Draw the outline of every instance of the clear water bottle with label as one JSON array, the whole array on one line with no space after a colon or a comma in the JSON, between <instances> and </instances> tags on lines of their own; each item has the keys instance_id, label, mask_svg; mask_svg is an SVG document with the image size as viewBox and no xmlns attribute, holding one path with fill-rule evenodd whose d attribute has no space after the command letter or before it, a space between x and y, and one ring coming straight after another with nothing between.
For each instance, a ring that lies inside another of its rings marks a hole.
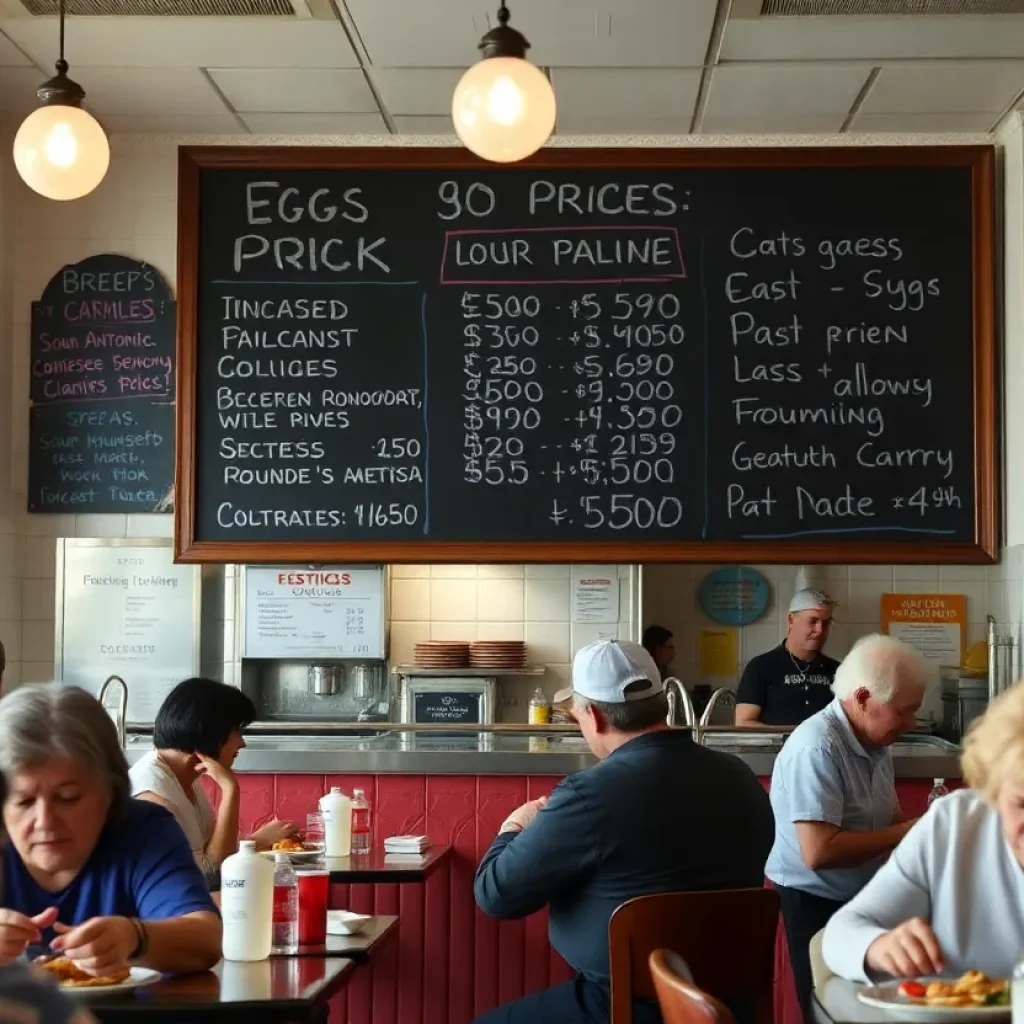
<instances>
[{"instance_id":1,"label":"clear water bottle with label","mask_svg":"<svg viewBox=\"0 0 1024 1024\"><path fill-rule=\"evenodd\" d=\"M272 954L294 954L298 946L298 880L287 853L276 853L275 859L273 898Z\"/></svg>"},{"instance_id":2,"label":"clear water bottle with label","mask_svg":"<svg viewBox=\"0 0 1024 1024\"><path fill-rule=\"evenodd\" d=\"M1011 1008L1012 1024L1024 1024L1024 953L1018 960L1013 970L1011 984Z\"/></svg>"},{"instance_id":3,"label":"clear water bottle with label","mask_svg":"<svg viewBox=\"0 0 1024 1024\"><path fill-rule=\"evenodd\" d=\"M351 828L351 851L353 855L370 853L372 844L372 829L371 808L363 790L358 788L353 790Z\"/></svg>"},{"instance_id":4,"label":"clear water bottle with label","mask_svg":"<svg viewBox=\"0 0 1024 1024\"><path fill-rule=\"evenodd\" d=\"M927 797L927 806L929 807L938 799L949 794L950 790L946 787L944 778L933 778L933 786Z\"/></svg>"}]
</instances>

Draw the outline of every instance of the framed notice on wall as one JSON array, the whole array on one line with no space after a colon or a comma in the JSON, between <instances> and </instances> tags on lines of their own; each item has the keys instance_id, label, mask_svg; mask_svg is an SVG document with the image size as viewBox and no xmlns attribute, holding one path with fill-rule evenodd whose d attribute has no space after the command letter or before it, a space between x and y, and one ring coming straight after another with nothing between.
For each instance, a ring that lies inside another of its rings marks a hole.
<instances>
[{"instance_id":1,"label":"framed notice on wall","mask_svg":"<svg viewBox=\"0 0 1024 1024\"><path fill-rule=\"evenodd\" d=\"M151 723L164 698L177 683L199 673L200 567L174 563L171 542L167 540L63 539L57 541L56 678L97 695L109 674L121 675L128 687L127 721Z\"/></svg>"},{"instance_id":2,"label":"framed notice on wall","mask_svg":"<svg viewBox=\"0 0 1024 1024\"><path fill-rule=\"evenodd\" d=\"M385 657L385 575L383 567L324 566L312 568L289 566L247 566L244 570L242 619L243 625L243 658L344 658L381 659Z\"/></svg>"}]
</instances>

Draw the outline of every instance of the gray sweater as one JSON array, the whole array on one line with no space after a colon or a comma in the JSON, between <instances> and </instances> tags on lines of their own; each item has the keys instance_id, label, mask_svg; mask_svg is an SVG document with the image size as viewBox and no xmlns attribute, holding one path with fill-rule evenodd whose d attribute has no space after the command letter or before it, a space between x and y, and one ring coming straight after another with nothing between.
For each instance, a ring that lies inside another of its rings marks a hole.
<instances>
[{"instance_id":1,"label":"gray sweater","mask_svg":"<svg viewBox=\"0 0 1024 1024\"><path fill-rule=\"evenodd\" d=\"M938 800L913 827L878 873L829 923L824 934L823 955L828 967L837 975L859 981L869 980L865 968L865 952L876 938L910 918L919 917L929 921L944 954L945 974L956 975L974 967L995 978L1008 977L1024 946L1024 871L1003 837L999 816L976 791L964 789Z\"/></svg>"}]
</instances>

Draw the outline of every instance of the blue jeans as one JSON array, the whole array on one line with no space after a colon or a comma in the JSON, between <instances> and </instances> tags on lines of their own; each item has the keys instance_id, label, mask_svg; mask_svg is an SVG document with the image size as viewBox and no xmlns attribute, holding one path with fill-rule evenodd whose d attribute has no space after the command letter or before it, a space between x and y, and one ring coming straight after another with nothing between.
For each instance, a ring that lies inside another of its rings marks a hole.
<instances>
[{"instance_id":1,"label":"blue jeans","mask_svg":"<svg viewBox=\"0 0 1024 1024\"><path fill-rule=\"evenodd\" d=\"M499 1007L477 1018L473 1024L610 1024L610 991L608 986L578 976L575 980L563 983ZM662 1024L662 1018L656 1003L649 1000L633 1000L632 1024Z\"/></svg>"}]
</instances>

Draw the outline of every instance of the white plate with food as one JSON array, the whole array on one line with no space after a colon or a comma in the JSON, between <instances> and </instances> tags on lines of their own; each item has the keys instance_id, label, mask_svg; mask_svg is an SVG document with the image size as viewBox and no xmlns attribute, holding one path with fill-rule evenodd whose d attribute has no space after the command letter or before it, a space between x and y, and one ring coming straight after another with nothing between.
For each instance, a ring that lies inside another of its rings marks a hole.
<instances>
[{"instance_id":1,"label":"white plate with food","mask_svg":"<svg viewBox=\"0 0 1024 1024\"><path fill-rule=\"evenodd\" d=\"M285 853L292 862L303 862L323 857L324 851L322 844L275 844L275 849L260 851L263 856L273 859L279 853Z\"/></svg>"},{"instance_id":2,"label":"white plate with food","mask_svg":"<svg viewBox=\"0 0 1024 1024\"><path fill-rule=\"evenodd\" d=\"M106 997L151 984L161 980L161 973L148 968L133 966L122 972L105 977L94 977L83 972L71 961L64 957L59 957L40 965L38 969L50 976L63 991L78 998Z\"/></svg>"},{"instance_id":3,"label":"white plate with food","mask_svg":"<svg viewBox=\"0 0 1024 1024\"><path fill-rule=\"evenodd\" d=\"M1005 979L990 979L980 971L972 970L957 978L921 978L865 986L856 993L860 1002L900 1018L910 1020L940 1020L945 1022L988 1019L1005 1019L1011 1013L1009 985Z\"/></svg>"}]
</instances>

